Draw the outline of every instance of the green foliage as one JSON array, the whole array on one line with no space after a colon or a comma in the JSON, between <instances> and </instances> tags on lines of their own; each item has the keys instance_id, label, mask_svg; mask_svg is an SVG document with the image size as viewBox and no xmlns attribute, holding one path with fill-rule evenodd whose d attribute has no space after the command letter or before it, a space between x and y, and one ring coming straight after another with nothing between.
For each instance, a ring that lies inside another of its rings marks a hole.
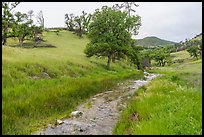
<instances>
[{"instance_id":1,"label":"green foliage","mask_svg":"<svg viewBox=\"0 0 204 137\"><path fill-rule=\"evenodd\" d=\"M198 47L197 51L198 49L198 53L201 57L202 55L202 37L201 35L201 39L195 39L191 40L192 45L193 45ZM192 49L191 48L191 50L192 50ZM191 54L191 53L190 52L190 54Z\"/></svg>"},{"instance_id":2,"label":"green foliage","mask_svg":"<svg viewBox=\"0 0 204 137\"><path fill-rule=\"evenodd\" d=\"M14 15L12 14L13 10L20 2L2 2L2 45L6 45L8 36L10 35L10 31L12 27L14 20Z\"/></svg>"},{"instance_id":3,"label":"green foliage","mask_svg":"<svg viewBox=\"0 0 204 137\"><path fill-rule=\"evenodd\" d=\"M138 70L143 69L141 65L141 61L139 55L139 51L142 50L141 47L135 46L130 47L126 48L128 49L126 54L127 56L130 60L130 62L137 66L137 68Z\"/></svg>"},{"instance_id":4,"label":"green foliage","mask_svg":"<svg viewBox=\"0 0 204 137\"><path fill-rule=\"evenodd\" d=\"M152 63L152 60L157 62L157 65L160 66L165 66L165 65L167 62L169 66L172 62L171 58L170 57L170 52L169 47L157 47L153 49L145 49L140 51L140 55L138 56L140 56L141 64L143 68L150 67L152 66L151 61Z\"/></svg>"},{"instance_id":5,"label":"green foliage","mask_svg":"<svg viewBox=\"0 0 204 137\"><path fill-rule=\"evenodd\" d=\"M38 39L42 39L41 34L42 36L43 31L43 27L42 26L38 26L32 25L31 27L32 33L31 37L33 37L33 40L36 41Z\"/></svg>"},{"instance_id":6,"label":"green foliage","mask_svg":"<svg viewBox=\"0 0 204 137\"><path fill-rule=\"evenodd\" d=\"M74 14L65 14L65 24L66 24L69 31L74 31L81 39L82 37L82 35L88 33L88 27L90 23L91 19L91 14L88 14L84 12L86 11L82 11L82 15L78 16L74 16Z\"/></svg>"},{"instance_id":7,"label":"green foliage","mask_svg":"<svg viewBox=\"0 0 204 137\"><path fill-rule=\"evenodd\" d=\"M154 56L153 51L154 50L149 49L145 49L141 51L140 54L141 54L141 58L146 58L147 57L151 59L153 59Z\"/></svg>"},{"instance_id":8,"label":"green foliage","mask_svg":"<svg viewBox=\"0 0 204 137\"><path fill-rule=\"evenodd\" d=\"M74 14L65 14L65 24L66 24L69 31L74 31L74 25L75 27L74 18Z\"/></svg>"},{"instance_id":9,"label":"green foliage","mask_svg":"<svg viewBox=\"0 0 204 137\"><path fill-rule=\"evenodd\" d=\"M158 63L159 66L166 66L164 65L170 61L170 52L164 48L156 48L154 51L154 55L153 56L154 60Z\"/></svg>"},{"instance_id":10,"label":"green foliage","mask_svg":"<svg viewBox=\"0 0 204 137\"><path fill-rule=\"evenodd\" d=\"M198 46L194 46L196 45L190 47L186 50L189 52L190 56L194 57L194 58L198 59L199 55L199 50Z\"/></svg>"},{"instance_id":11,"label":"green foliage","mask_svg":"<svg viewBox=\"0 0 204 137\"><path fill-rule=\"evenodd\" d=\"M5 45L8 37L17 37L19 41L20 45L22 45L24 40L35 37L34 38L37 36L35 35L42 33L42 32L41 28L37 27L38 26L33 25L33 19L32 21L33 12L32 10L28 12L28 15L24 13L19 12L13 13L13 9L20 3L18 2L11 3L9 2L2 2L3 7L2 22L2 32L3 38L2 36L3 43L1 44Z\"/></svg>"},{"instance_id":12,"label":"green foliage","mask_svg":"<svg viewBox=\"0 0 204 137\"><path fill-rule=\"evenodd\" d=\"M132 45L133 41L131 38L131 34L125 29L130 28L131 28L138 24L140 20L139 19L139 18L135 16L131 17L127 16L127 13L112 9L112 8L104 6L101 10L96 10L94 14L92 16L92 21L89 27L89 31L90 31L88 35L91 40L91 41L87 46L85 50L85 54L89 57L96 55L97 56L103 56L108 57L107 68L108 70L110 67L111 57L114 55L122 57L128 52L127 49Z\"/></svg>"},{"instance_id":13,"label":"green foliage","mask_svg":"<svg viewBox=\"0 0 204 137\"><path fill-rule=\"evenodd\" d=\"M89 30L89 26L91 19L92 15L90 14L85 13L85 11L82 11L82 15L83 13L82 17L83 21L82 26L84 33L88 33L89 32L88 28Z\"/></svg>"},{"instance_id":14,"label":"green foliage","mask_svg":"<svg viewBox=\"0 0 204 137\"><path fill-rule=\"evenodd\" d=\"M24 40L25 40L26 37L32 37L32 33L33 35L32 31L33 31L31 27L29 26L31 25L33 21L28 19L28 16L25 14L23 14L19 12L18 11L15 15L16 19L15 17L15 22L12 27L13 31L13 36L17 37L19 41L20 45L22 45Z\"/></svg>"},{"instance_id":15,"label":"green foliage","mask_svg":"<svg viewBox=\"0 0 204 137\"><path fill-rule=\"evenodd\" d=\"M141 64L141 65L143 69L147 67L151 67L151 61L153 58L153 51L150 49L145 49L141 51L140 52L140 58L141 62L140 60Z\"/></svg>"},{"instance_id":16,"label":"green foliage","mask_svg":"<svg viewBox=\"0 0 204 137\"><path fill-rule=\"evenodd\" d=\"M140 6L138 5L134 2L123 2L121 5L117 4L115 4L112 8L116 10L120 10L125 11L128 15L129 17L134 15L136 18L134 19L138 20L138 23L135 25L131 27L129 27L127 28L128 32L129 32L133 35L137 35L138 33L139 28L141 25L141 20L140 16L138 16L130 13L136 13L136 10L132 7L136 7Z\"/></svg>"}]
</instances>

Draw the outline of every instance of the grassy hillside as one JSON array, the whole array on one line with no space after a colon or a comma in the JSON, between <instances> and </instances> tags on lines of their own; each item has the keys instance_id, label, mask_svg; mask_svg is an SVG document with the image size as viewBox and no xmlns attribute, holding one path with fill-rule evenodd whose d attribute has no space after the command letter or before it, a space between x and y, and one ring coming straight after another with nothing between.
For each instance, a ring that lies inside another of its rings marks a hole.
<instances>
[{"instance_id":1,"label":"grassy hillside","mask_svg":"<svg viewBox=\"0 0 204 137\"><path fill-rule=\"evenodd\" d=\"M146 37L142 39L137 39L136 41L136 45L147 46L160 46L164 45L175 44L175 42L164 40L153 36L151 37Z\"/></svg>"},{"instance_id":2,"label":"grassy hillside","mask_svg":"<svg viewBox=\"0 0 204 137\"><path fill-rule=\"evenodd\" d=\"M173 62L175 62L175 63L171 65L175 66L181 64L179 63L184 63L192 61L194 61L194 60L191 56L190 58L190 54L185 50L177 52L175 52L170 54L170 58L171 57Z\"/></svg>"},{"instance_id":3,"label":"grassy hillside","mask_svg":"<svg viewBox=\"0 0 204 137\"><path fill-rule=\"evenodd\" d=\"M127 108L123 113L115 129L115 134L133 134L140 135L146 134L161 135L159 134L168 135L181 135L185 134L194 135L202 135L202 60L188 60L189 56L186 52L182 51L173 54L174 59L184 59L185 61L169 67L154 68L149 72L164 74L164 76L157 78L151 82L147 85L139 89L129 104ZM132 115L137 113L137 118ZM131 120L132 118L137 120Z\"/></svg>"},{"instance_id":4,"label":"grassy hillside","mask_svg":"<svg viewBox=\"0 0 204 137\"><path fill-rule=\"evenodd\" d=\"M201 40L202 42L202 33L198 35L192 39L190 40Z\"/></svg>"},{"instance_id":5,"label":"grassy hillside","mask_svg":"<svg viewBox=\"0 0 204 137\"><path fill-rule=\"evenodd\" d=\"M25 48L16 46L17 42L15 39L9 39L8 42L9 46L2 47L2 134L29 134L53 122L55 118L68 117L71 111L73 111L76 106L87 99L91 96L97 93L113 89L117 83L123 80L132 78L137 79L143 77L143 73L132 68L124 61L113 63L112 62L110 71L106 71L105 67L107 60L106 58L87 58L83 52L86 45L89 41L86 36L82 39L80 39L75 35L70 32L62 31L57 35L53 32L45 32L44 34L45 44L50 44L57 47L55 48L27 48L30 44L28 40L24 45Z\"/></svg>"}]
</instances>

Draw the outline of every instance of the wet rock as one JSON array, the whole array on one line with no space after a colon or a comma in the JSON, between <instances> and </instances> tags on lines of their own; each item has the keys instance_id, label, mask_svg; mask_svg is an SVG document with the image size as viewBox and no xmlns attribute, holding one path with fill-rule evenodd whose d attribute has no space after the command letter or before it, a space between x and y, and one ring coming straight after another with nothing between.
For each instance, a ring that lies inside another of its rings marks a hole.
<instances>
[{"instance_id":1,"label":"wet rock","mask_svg":"<svg viewBox=\"0 0 204 137\"><path fill-rule=\"evenodd\" d=\"M94 119L90 119L91 122L96 122L96 120Z\"/></svg>"},{"instance_id":2,"label":"wet rock","mask_svg":"<svg viewBox=\"0 0 204 137\"><path fill-rule=\"evenodd\" d=\"M78 131L83 132L84 130L84 129L80 127L79 126Z\"/></svg>"},{"instance_id":3,"label":"wet rock","mask_svg":"<svg viewBox=\"0 0 204 137\"><path fill-rule=\"evenodd\" d=\"M115 116L111 113L109 113L109 116Z\"/></svg>"},{"instance_id":4,"label":"wet rock","mask_svg":"<svg viewBox=\"0 0 204 137\"><path fill-rule=\"evenodd\" d=\"M107 93L112 93L114 91L106 91L108 92L104 92Z\"/></svg>"},{"instance_id":5,"label":"wet rock","mask_svg":"<svg viewBox=\"0 0 204 137\"><path fill-rule=\"evenodd\" d=\"M48 127L51 127L52 125L53 124L48 124Z\"/></svg>"},{"instance_id":6,"label":"wet rock","mask_svg":"<svg viewBox=\"0 0 204 137\"><path fill-rule=\"evenodd\" d=\"M37 80L41 78L37 76L32 76L34 77L30 77L34 80Z\"/></svg>"},{"instance_id":7,"label":"wet rock","mask_svg":"<svg viewBox=\"0 0 204 137\"><path fill-rule=\"evenodd\" d=\"M92 100L96 100L98 98L92 98Z\"/></svg>"},{"instance_id":8,"label":"wet rock","mask_svg":"<svg viewBox=\"0 0 204 137\"><path fill-rule=\"evenodd\" d=\"M148 76L150 74L148 72L144 71L144 75Z\"/></svg>"},{"instance_id":9,"label":"wet rock","mask_svg":"<svg viewBox=\"0 0 204 137\"><path fill-rule=\"evenodd\" d=\"M103 94L104 93L101 93L97 94L93 97L96 97L94 98L102 96Z\"/></svg>"},{"instance_id":10,"label":"wet rock","mask_svg":"<svg viewBox=\"0 0 204 137\"><path fill-rule=\"evenodd\" d=\"M83 112L81 111L75 111L71 113L72 118L73 117L77 117L82 116Z\"/></svg>"},{"instance_id":11,"label":"wet rock","mask_svg":"<svg viewBox=\"0 0 204 137\"><path fill-rule=\"evenodd\" d=\"M46 72L42 72L42 77L45 78L50 78L50 77Z\"/></svg>"},{"instance_id":12,"label":"wet rock","mask_svg":"<svg viewBox=\"0 0 204 137\"><path fill-rule=\"evenodd\" d=\"M92 122L91 127L95 127L96 125L97 124L93 123Z\"/></svg>"},{"instance_id":13,"label":"wet rock","mask_svg":"<svg viewBox=\"0 0 204 137\"><path fill-rule=\"evenodd\" d=\"M60 125L64 123L65 122L61 120L57 120L57 124Z\"/></svg>"}]
</instances>

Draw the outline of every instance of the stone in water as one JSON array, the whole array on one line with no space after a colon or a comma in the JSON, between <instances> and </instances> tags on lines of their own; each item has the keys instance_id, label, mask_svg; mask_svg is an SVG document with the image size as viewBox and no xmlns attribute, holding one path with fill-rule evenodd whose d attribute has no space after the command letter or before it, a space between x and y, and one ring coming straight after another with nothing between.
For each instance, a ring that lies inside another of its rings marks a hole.
<instances>
[{"instance_id":1,"label":"stone in water","mask_svg":"<svg viewBox=\"0 0 204 137\"><path fill-rule=\"evenodd\" d=\"M74 117L78 117L82 115L84 113L80 111L75 111L71 113L71 116Z\"/></svg>"}]
</instances>

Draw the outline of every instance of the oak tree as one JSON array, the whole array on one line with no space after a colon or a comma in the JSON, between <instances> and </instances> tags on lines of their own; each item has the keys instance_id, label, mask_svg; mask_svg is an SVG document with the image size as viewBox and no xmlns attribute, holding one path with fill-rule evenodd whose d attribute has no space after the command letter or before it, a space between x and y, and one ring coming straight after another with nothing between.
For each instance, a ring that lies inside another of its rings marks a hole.
<instances>
[{"instance_id":1,"label":"oak tree","mask_svg":"<svg viewBox=\"0 0 204 137\"><path fill-rule=\"evenodd\" d=\"M135 16L130 16L125 12L111 8L111 7L104 6L100 9L102 10L97 9L92 16L92 21L89 26L89 30L88 37L89 37L91 41L87 45L85 49L85 53L87 57L97 56L99 57L103 56L108 58L106 69L110 69L110 65L112 56L114 55L118 56L123 57L128 53L127 49L131 46L132 42L131 35L128 31L128 28L131 28L136 25L140 23L139 17Z\"/></svg>"},{"instance_id":2,"label":"oak tree","mask_svg":"<svg viewBox=\"0 0 204 137\"><path fill-rule=\"evenodd\" d=\"M32 37L32 29L31 25L33 21L29 19L28 20L28 15L24 13L18 12L15 15L15 21L12 27L13 32L12 32L14 36L18 38L20 46L22 46L23 42L24 42L26 37Z\"/></svg>"},{"instance_id":3,"label":"oak tree","mask_svg":"<svg viewBox=\"0 0 204 137\"><path fill-rule=\"evenodd\" d=\"M14 19L13 11L14 9L20 2L2 2L2 45L6 45L8 36L11 30Z\"/></svg>"}]
</instances>

